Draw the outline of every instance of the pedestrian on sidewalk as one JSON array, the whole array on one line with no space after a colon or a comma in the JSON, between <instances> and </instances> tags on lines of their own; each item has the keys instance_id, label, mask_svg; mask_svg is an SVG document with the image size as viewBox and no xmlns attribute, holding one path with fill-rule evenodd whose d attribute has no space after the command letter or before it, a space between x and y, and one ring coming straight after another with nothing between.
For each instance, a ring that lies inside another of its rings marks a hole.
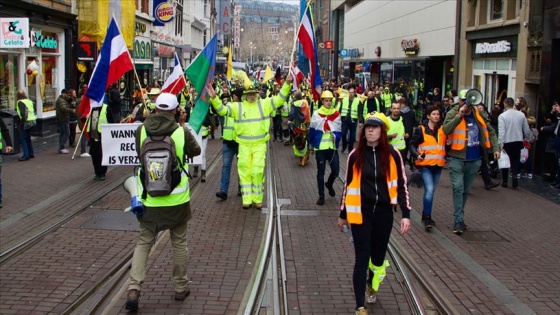
<instances>
[{"instance_id":1,"label":"pedestrian on sidewalk","mask_svg":"<svg viewBox=\"0 0 560 315\"><path fill-rule=\"evenodd\" d=\"M0 119L0 208L2 208L3 199L2 190L2 168L3 160L2 151L3 141L4 141L6 145L6 150L5 148L6 153L10 153L13 151L11 139L9 132L9 130L6 125L3 119Z\"/></svg>"},{"instance_id":2,"label":"pedestrian on sidewalk","mask_svg":"<svg viewBox=\"0 0 560 315\"><path fill-rule=\"evenodd\" d=\"M454 222L453 233L460 235L468 228L464 221L464 210L469 192L472 186L475 177L479 169L488 149L492 149L496 161L500 156L500 150L497 138L494 129L488 126L482 115L475 106L466 102L467 89L459 92L459 105L452 108L448 113L443 123L443 130L451 144L451 148L447 153L449 163L450 175L453 193L454 217Z\"/></svg>"},{"instance_id":3,"label":"pedestrian on sidewalk","mask_svg":"<svg viewBox=\"0 0 560 315\"><path fill-rule=\"evenodd\" d=\"M97 180L102 181L106 179L107 167L102 165L102 159L103 155L102 146L102 126L113 122L112 113L107 104L102 104L102 106L93 108L91 110L90 117L87 121L85 129L88 134L90 142L90 156L91 156L95 174L93 180Z\"/></svg>"},{"instance_id":4,"label":"pedestrian on sidewalk","mask_svg":"<svg viewBox=\"0 0 560 315\"><path fill-rule=\"evenodd\" d=\"M70 133L69 125L70 113L74 113L77 111L71 107L69 101L68 103L69 95L67 89L62 89L61 94L57 99L55 107L56 111L56 117L58 122L59 140L59 146L58 153L64 154L68 154L69 150L65 148L65 144L68 142Z\"/></svg>"},{"instance_id":5,"label":"pedestrian on sidewalk","mask_svg":"<svg viewBox=\"0 0 560 315\"><path fill-rule=\"evenodd\" d=\"M73 89L69 89L68 92L69 96L68 101L70 105L70 106L74 111L69 114L69 145L71 148L75 148L77 122L78 118L76 113L78 108L77 102L77 95L75 90Z\"/></svg>"},{"instance_id":6,"label":"pedestrian on sidewalk","mask_svg":"<svg viewBox=\"0 0 560 315\"><path fill-rule=\"evenodd\" d=\"M177 156L183 166L180 182L169 195L151 197L149 193L144 192L140 184L138 195L142 198L145 209L144 215L137 216L140 225L137 244L133 255L128 288L127 302L124 309L131 311L137 311L143 283L146 276L148 257L151 249L155 243L156 237L160 231L169 230L173 254L173 280L175 292L174 299L182 302L190 293L187 275L187 222L192 216L190 205L190 195L188 174L183 170L188 170L188 165L185 157L192 158L200 154L201 150L195 138L188 129L184 127L186 115L185 110L180 108L179 126L175 119L178 103L175 95L168 93L162 93L158 97L155 104L155 114L150 114L136 132L135 140L137 155L142 157L141 150L145 139L149 136L168 136L172 138Z\"/></svg>"},{"instance_id":7,"label":"pedestrian on sidewalk","mask_svg":"<svg viewBox=\"0 0 560 315\"><path fill-rule=\"evenodd\" d=\"M439 181L445 161L446 152L445 148L447 138L442 129L440 121L442 115L441 110L435 105L427 106L426 113L428 121L415 129L410 144L409 149L412 156L416 161L415 163L422 175L424 189L422 219L426 230L429 231L435 223L432 219L433 200L436 187Z\"/></svg>"},{"instance_id":8,"label":"pedestrian on sidewalk","mask_svg":"<svg viewBox=\"0 0 560 315\"><path fill-rule=\"evenodd\" d=\"M34 106L33 102L27 97L26 93L22 90L18 90L16 95L17 99L17 104L16 109L20 122L19 128L20 130L20 140L23 153L21 157L17 160L22 161L27 161L31 158L34 158L34 151L32 142L31 137L31 128L36 125L36 118Z\"/></svg>"},{"instance_id":9,"label":"pedestrian on sidewalk","mask_svg":"<svg viewBox=\"0 0 560 315\"><path fill-rule=\"evenodd\" d=\"M318 205L323 205L325 201L324 188L326 187L331 197L335 197L335 192L333 185L339 174L340 167L339 162L338 147L342 133L341 129L342 123L340 113L332 106L334 96L331 91L327 90L322 92L320 101L321 105L318 110L314 112L311 119L310 128L308 135L311 148L311 153L315 153L317 165L317 181L319 197L316 203ZM331 171L326 183L324 180L327 162Z\"/></svg>"},{"instance_id":10,"label":"pedestrian on sidewalk","mask_svg":"<svg viewBox=\"0 0 560 315\"><path fill-rule=\"evenodd\" d=\"M400 231L402 235L406 234L410 227L410 209L406 175L404 164L399 152L388 143L387 130L389 126L388 118L382 113L368 114L359 133L357 148L348 156L346 183L343 193L340 214L338 220L338 227L342 231L344 226L350 224L355 247L355 261L353 275L353 283L356 305L356 314L361 315L367 314L365 304L366 285L367 289L368 303L375 303L377 290L386 273L386 266L385 257L390 236L393 225L393 207L399 204L402 211L402 218L400 224ZM371 259L373 266L373 272L369 270L369 280L365 277Z\"/></svg>"}]
</instances>

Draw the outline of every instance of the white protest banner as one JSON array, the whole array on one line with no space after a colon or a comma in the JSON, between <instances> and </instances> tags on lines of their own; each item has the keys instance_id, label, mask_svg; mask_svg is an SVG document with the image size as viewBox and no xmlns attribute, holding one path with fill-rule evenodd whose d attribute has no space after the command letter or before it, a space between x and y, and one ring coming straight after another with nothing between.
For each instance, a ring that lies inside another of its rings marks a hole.
<instances>
[{"instance_id":1,"label":"white protest banner","mask_svg":"<svg viewBox=\"0 0 560 315\"><path fill-rule=\"evenodd\" d=\"M103 154L102 165L107 166L132 165L139 165L139 161L136 150L135 143L135 134L139 124L135 123L133 124L107 124L102 126L102 146ZM201 164L202 160L200 155L192 159L187 159L187 164ZM200 134L196 135L190 126L187 123L186 126L195 137L200 146L203 139Z\"/></svg>"}]
</instances>

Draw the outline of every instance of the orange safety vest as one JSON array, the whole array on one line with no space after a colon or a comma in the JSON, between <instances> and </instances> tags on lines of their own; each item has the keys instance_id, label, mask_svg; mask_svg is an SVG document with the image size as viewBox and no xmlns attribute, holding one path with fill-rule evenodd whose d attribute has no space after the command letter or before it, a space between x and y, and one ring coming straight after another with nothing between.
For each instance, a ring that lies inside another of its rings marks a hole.
<instances>
[{"instance_id":1,"label":"orange safety vest","mask_svg":"<svg viewBox=\"0 0 560 315\"><path fill-rule=\"evenodd\" d=\"M460 151L464 149L467 142L467 138L468 130L466 123L466 119L462 118L461 122L459 124L453 131L450 136L450 138L452 141L451 149L453 150ZM488 149L491 148L490 139L487 127L485 122L476 109L473 109L475 118L478 122L480 127L482 128L485 139L484 140L485 147Z\"/></svg>"},{"instance_id":2,"label":"orange safety vest","mask_svg":"<svg viewBox=\"0 0 560 315\"><path fill-rule=\"evenodd\" d=\"M353 178L351 182L347 187L344 201L345 207L346 205L347 219L348 223L353 224L362 224L363 220L361 210L361 194L360 190L361 184L361 172L354 164L353 169ZM387 178L387 182L390 200L391 205L396 205L398 192L397 188L398 184L398 177L396 163L392 155L390 155L390 170Z\"/></svg>"},{"instance_id":3,"label":"orange safety vest","mask_svg":"<svg viewBox=\"0 0 560 315\"><path fill-rule=\"evenodd\" d=\"M438 136L437 141L434 136L426 134L426 127L422 125L421 128L423 136L424 142L419 145L417 149L420 154L425 154L424 159L421 161L416 160L416 166L431 166L435 165L442 166L445 164L445 157L446 153L445 151L446 137L441 127L439 129L437 133Z\"/></svg>"}]
</instances>

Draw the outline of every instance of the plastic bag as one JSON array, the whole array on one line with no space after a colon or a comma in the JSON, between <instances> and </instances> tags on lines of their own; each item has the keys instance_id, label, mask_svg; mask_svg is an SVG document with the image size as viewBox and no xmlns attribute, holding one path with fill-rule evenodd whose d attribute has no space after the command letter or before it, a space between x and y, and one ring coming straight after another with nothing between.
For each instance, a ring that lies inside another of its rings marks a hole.
<instances>
[{"instance_id":1,"label":"plastic bag","mask_svg":"<svg viewBox=\"0 0 560 315\"><path fill-rule=\"evenodd\" d=\"M529 150L526 148L522 148L524 149L521 149L520 157L520 161L521 163L525 163L527 160L529 156Z\"/></svg>"},{"instance_id":2,"label":"plastic bag","mask_svg":"<svg viewBox=\"0 0 560 315\"><path fill-rule=\"evenodd\" d=\"M500 169L506 169L511 167L509 166L511 166L509 157L505 151L502 151L498 160L498 165Z\"/></svg>"}]
</instances>

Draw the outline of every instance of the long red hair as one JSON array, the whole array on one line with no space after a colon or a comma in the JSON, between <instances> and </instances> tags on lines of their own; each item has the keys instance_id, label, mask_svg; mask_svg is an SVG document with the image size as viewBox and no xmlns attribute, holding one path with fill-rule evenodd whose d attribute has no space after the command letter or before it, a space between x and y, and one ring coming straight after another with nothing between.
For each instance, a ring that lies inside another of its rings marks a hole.
<instances>
[{"instance_id":1,"label":"long red hair","mask_svg":"<svg viewBox=\"0 0 560 315\"><path fill-rule=\"evenodd\" d=\"M380 136L376 150L380 156L381 168L386 176L389 171L389 167L391 151L391 144L389 144L387 136L387 131L384 125L379 127L381 128ZM367 142L365 134L365 130L366 126L364 125L361 129L359 133L359 138L358 144L355 150L356 158L354 164L358 169L362 169L365 160L366 150L368 150L367 146Z\"/></svg>"}]
</instances>

